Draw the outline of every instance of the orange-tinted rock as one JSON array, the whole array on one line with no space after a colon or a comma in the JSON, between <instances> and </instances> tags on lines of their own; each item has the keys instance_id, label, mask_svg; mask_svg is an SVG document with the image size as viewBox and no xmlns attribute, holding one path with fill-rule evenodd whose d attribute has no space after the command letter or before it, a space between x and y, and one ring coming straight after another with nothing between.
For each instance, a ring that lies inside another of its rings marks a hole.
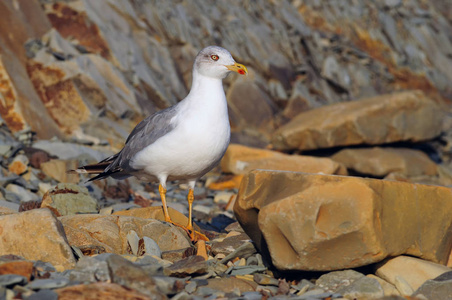
<instances>
[{"instance_id":1,"label":"orange-tinted rock","mask_svg":"<svg viewBox=\"0 0 452 300\"><path fill-rule=\"evenodd\" d=\"M58 300L96 300L100 299L107 300L114 300L118 299L131 300L151 300L151 298L140 293L134 290L129 289L118 284L98 282L98 283L76 285L54 290L58 295Z\"/></svg>"},{"instance_id":2,"label":"orange-tinted rock","mask_svg":"<svg viewBox=\"0 0 452 300\"><path fill-rule=\"evenodd\" d=\"M0 4L0 28L6 28L9 30L0 30L0 94L3 101L0 101L0 115L12 132L16 132L31 127L41 138L48 138L61 135L56 125L50 118L44 106L33 87L27 73L25 65L27 60L26 51L24 45L27 41L41 37L47 31L52 27L49 23L38 2L4 0Z\"/></svg>"},{"instance_id":3,"label":"orange-tinted rock","mask_svg":"<svg viewBox=\"0 0 452 300\"><path fill-rule=\"evenodd\" d=\"M331 157L333 160L343 164L348 168L363 174L367 174L377 176L385 176L391 173L395 172L404 174L408 176L431 175L435 175L438 173L437 166L425 153L419 150L386 147L388 148L373 147L375 148L347 149L342 150Z\"/></svg>"},{"instance_id":4,"label":"orange-tinted rock","mask_svg":"<svg viewBox=\"0 0 452 300\"><path fill-rule=\"evenodd\" d=\"M224 173L244 174L252 170L257 169L293 171L311 173L335 174L346 175L347 171L343 165L328 158L320 158L308 156L283 154L275 151L253 148L235 144L230 144L221 162L221 167Z\"/></svg>"},{"instance_id":5,"label":"orange-tinted rock","mask_svg":"<svg viewBox=\"0 0 452 300\"><path fill-rule=\"evenodd\" d=\"M446 272L452 271L452 269L445 266L416 258L405 256L399 256L386 261L379 266L376 271L376 275L395 285L397 276L403 279L410 286L413 291L417 290L425 281L433 279Z\"/></svg>"},{"instance_id":6,"label":"orange-tinted rock","mask_svg":"<svg viewBox=\"0 0 452 300\"><path fill-rule=\"evenodd\" d=\"M402 141L421 141L436 137L441 131L441 126L443 111L435 102L419 91L408 91L369 98L361 100L325 106L302 113L277 130L273 136L272 143L276 149L297 149L304 150L361 144L378 144Z\"/></svg>"},{"instance_id":7,"label":"orange-tinted rock","mask_svg":"<svg viewBox=\"0 0 452 300\"><path fill-rule=\"evenodd\" d=\"M123 254L127 253L128 242L127 241L127 235L130 231L134 230L141 239L144 236L150 237L158 244L161 251L167 251L180 249L190 247L190 243L186 234L180 229L153 219L146 219L137 217L123 216L83 215L72 215L60 217L70 245L76 246L80 248L92 247L103 248L106 252L119 254Z\"/></svg>"},{"instance_id":8,"label":"orange-tinted rock","mask_svg":"<svg viewBox=\"0 0 452 300\"><path fill-rule=\"evenodd\" d=\"M58 270L72 268L75 264L75 259L73 255L72 250L67 242L66 236L63 228L60 223L48 209L37 209L29 211L10 215L0 216L0 255L12 254L21 256L29 260L40 260L52 263Z\"/></svg>"},{"instance_id":9,"label":"orange-tinted rock","mask_svg":"<svg viewBox=\"0 0 452 300\"><path fill-rule=\"evenodd\" d=\"M73 170L78 168L78 160L67 160L54 159L47 161L40 164L41 169L44 174L60 182L69 183L79 183L79 175L75 173L76 174L66 172L69 170Z\"/></svg>"},{"instance_id":10,"label":"orange-tinted rock","mask_svg":"<svg viewBox=\"0 0 452 300\"><path fill-rule=\"evenodd\" d=\"M208 279L207 287L216 290L222 291L226 293L230 293L237 289L242 293L255 291L258 285L253 281L249 280L245 280L233 277L228 277L224 278L214 278Z\"/></svg>"},{"instance_id":11,"label":"orange-tinted rock","mask_svg":"<svg viewBox=\"0 0 452 300\"><path fill-rule=\"evenodd\" d=\"M239 188L242 180L243 179L243 175L234 175L236 176L229 177L225 180L215 181L217 182L213 182L207 187L210 189L217 190L221 190Z\"/></svg>"},{"instance_id":12,"label":"orange-tinted rock","mask_svg":"<svg viewBox=\"0 0 452 300\"><path fill-rule=\"evenodd\" d=\"M141 218L146 219L153 219L163 221L165 221L163 210L162 206L154 206L150 207L138 208L114 212L113 215L125 216L129 216ZM174 209L168 206L168 211L171 218L173 222L184 226L188 224L188 219L185 215ZM193 225L196 230L200 231L200 228L194 222Z\"/></svg>"},{"instance_id":13,"label":"orange-tinted rock","mask_svg":"<svg viewBox=\"0 0 452 300\"><path fill-rule=\"evenodd\" d=\"M8 170L18 175L20 175L26 172L28 167L28 162L29 164L28 158L24 155L17 155L9 165L8 168Z\"/></svg>"},{"instance_id":14,"label":"orange-tinted rock","mask_svg":"<svg viewBox=\"0 0 452 300\"><path fill-rule=\"evenodd\" d=\"M411 255L442 264L446 263L452 246L450 234L452 223L449 212L452 208L452 190L445 187L431 186L401 182L340 176L257 170L246 175L242 183L234 209L235 215L244 229L263 253L269 253L273 263L277 268L284 270L333 270L356 267L380 261L389 256L404 254Z\"/></svg>"},{"instance_id":15,"label":"orange-tinted rock","mask_svg":"<svg viewBox=\"0 0 452 300\"><path fill-rule=\"evenodd\" d=\"M10 274L14 274L23 276L30 280L33 270L33 262L29 261L10 261L12 262L7 262L0 265L0 275Z\"/></svg>"}]
</instances>

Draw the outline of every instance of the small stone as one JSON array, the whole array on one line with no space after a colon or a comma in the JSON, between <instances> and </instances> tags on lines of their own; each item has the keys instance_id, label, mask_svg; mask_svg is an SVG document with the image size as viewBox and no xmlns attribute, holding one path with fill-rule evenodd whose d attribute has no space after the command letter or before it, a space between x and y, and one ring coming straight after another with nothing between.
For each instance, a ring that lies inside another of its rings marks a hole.
<instances>
[{"instance_id":1,"label":"small stone","mask_svg":"<svg viewBox=\"0 0 452 300\"><path fill-rule=\"evenodd\" d=\"M48 289L52 289L61 288L67 286L69 282L69 280L65 278L61 278L57 279L36 279L29 283L26 287L33 290Z\"/></svg>"},{"instance_id":2,"label":"small stone","mask_svg":"<svg viewBox=\"0 0 452 300\"><path fill-rule=\"evenodd\" d=\"M217 242L214 239L212 242L212 246L211 250L212 254L217 255L215 254L221 253L227 255L232 253L242 245L250 240L249 236L244 233L242 233L242 234L225 238L224 240Z\"/></svg>"},{"instance_id":3,"label":"small stone","mask_svg":"<svg viewBox=\"0 0 452 300\"><path fill-rule=\"evenodd\" d=\"M116 283L134 290L138 291L155 299L163 299L165 298L157 289L155 281L152 277L148 276L144 270L130 262L118 255L113 254L108 256L106 260L110 271L112 283Z\"/></svg>"},{"instance_id":4,"label":"small stone","mask_svg":"<svg viewBox=\"0 0 452 300\"><path fill-rule=\"evenodd\" d=\"M154 240L150 238L145 236L142 240L143 240L145 252L146 255L156 256L160 258L162 257L162 253L159 246L158 245Z\"/></svg>"},{"instance_id":5,"label":"small stone","mask_svg":"<svg viewBox=\"0 0 452 300\"><path fill-rule=\"evenodd\" d=\"M30 280L33 270L33 262L29 261L13 261L11 262L7 262L0 265L0 275L11 274L19 275L23 276L27 278L27 280Z\"/></svg>"},{"instance_id":6,"label":"small stone","mask_svg":"<svg viewBox=\"0 0 452 300\"><path fill-rule=\"evenodd\" d=\"M69 300L80 299L80 295L83 295L83 299L101 299L105 300L124 299L144 300L159 299L165 299L158 293L154 294L156 295L147 296L135 290L122 286L118 284L110 283L91 283L93 284L81 285L75 285L55 290L58 295L58 300Z\"/></svg>"},{"instance_id":7,"label":"small stone","mask_svg":"<svg viewBox=\"0 0 452 300\"><path fill-rule=\"evenodd\" d=\"M101 255L94 257L84 256L78 261L76 266L70 273L68 278L72 281L76 281L86 283L91 283L95 282L100 281L106 282L111 280L110 276L107 261L103 260Z\"/></svg>"},{"instance_id":8,"label":"small stone","mask_svg":"<svg viewBox=\"0 0 452 300\"><path fill-rule=\"evenodd\" d=\"M127 235L127 241L132 253L131 254L138 256L138 251L139 243L140 239L137 234L134 230L131 230Z\"/></svg>"},{"instance_id":9,"label":"small stone","mask_svg":"<svg viewBox=\"0 0 452 300\"><path fill-rule=\"evenodd\" d=\"M58 300L58 295L55 291L48 289L42 289L26 298L26 300Z\"/></svg>"},{"instance_id":10,"label":"small stone","mask_svg":"<svg viewBox=\"0 0 452 300\"><path fill-rule=\"evenodd\" d=\"M212 278L207 280L208 282L207 288L217 291L227 292L232 292L236 289L242 293L247 292L252 292L256 290L257 286L255 282L247 280L240 279L232 277L225 277L223 278ZM198 291L200 288L198 286Z\"/></svg>"},{"instance_id":11,"label":"small stone","mask_svg":"<svg viewBox=\"0 0 452 300\"><path fill-rule=\"evenodd\" d=\"M183 277L191 275L199 275L207 273L208 267L203 257L194 255L176 262L172 265L164 269L164 274L168 276L179 277Z\"/></svg>"},{"instance_id":12,"label":"small stone","mask_svg":"<svg viewBox=\"0 0 452 300\"><path fill-rule=\"evenodd\" d=\"M187 247L189 248L184 248L176 250L162 252L161 257L163 259L173 262L173 263L187 257L192 256L196 254L196 249L192 247Z\"/></svg>"},{"instance_id":13,"label":"small stone","mask_svg":"<svg viewBox=\"0 0 452 300\"><path fill-rule=\"evenodd\" d=\"M262 274L254 274L254 278L253 276L254 281L260 285L270 285L277 286L279 285L279 281L275 278Z\"/></svg>"},{"instance_id":14,"label":"small stone","mask_svg":"<svg viewBox=\"0 0 452 300\"><path fill-rule=\"evenodd\" d=\"M427 299L452 299L452 280L436 281L438 280L428 280L411 295L414 297L418 297L422 299L421 296L425 297Z\"/></svg>"},{"instance_id":15,"label":"small stone","mask_svg":"<svg viewBox=\"0 0 452 300\"><path fill-rule=\"evenodd\" d=\"M336 290L337 293L342 294L345 298L354 299L378 299L383 297L384 293L383 289L377 280L373 278L365 277L365 276L358 279L352 283L348 286L344 286Z\"/></svg>"},{"instance_id":16,"label":"small stone","mask_svg":"<svg viewBox=\"0 0 452 300\"><path fill-rule=\"evenodd\" d=\"M266 267L254 266L233 266L227 274L228 273L231 275L246 275L253 274L257 272L262 272L266 270L267 269Z\"/></svg>"},{"instance_id":17,"label":"small stone","mask_svg":"<svg viewBox=\"0 0 452 300\"><path fill-rule=\"evenodd\" d=\"M29 160L28 159L26 155L20 154L21 155L17 155L9 165L8 168L8 170L15 174L20 175L26 172L28 167Z\"/></svg>"},{"instance_id":18,"label":"small stone","mask_svg":"<svg viewBox=\"0 0 452 300\"><path fill-rule=\"evenodd\" d=\"M399 256L388 260L381 264L376 271L376 275L384 279L390 283L396 286L399 291L401 291L396 284L396 278L399 277L399 285L407 284L413 291L417 289L426 281L430 279L433 279L442 274L450 271L450 268L442 265L427 261L417 258L405 256ZM408 293L410 289L403 289Z\"/></svg>"},{"instance_id":19,"label":"small stone","mask_svg":"<svg viewBox=\"0 0 452 300\"><path fill-rule=\"evenodd\" d=\"M214 197L214 203L221 204L227 204L231 199L232 198L237 196L237 194L232 192L228 192L223 191L216 193Z\"/></svg>"},{"instance_id":20,"label":"small stone","mask_svg":"<svg viewBox=\"0 0 452 300\"><path fill-rule=\"evenodd\" d=\"M242 258L246 258L256 253L257 252L255 247L253 243L249 242L245 242L237 248L232 252L225 256L220 262L224 264L237 257Z\"/></svg>"},{"instance_id":21,"label":"small stone","mask_svg":"<svg viewBox=\"0 0 452 300\"><path fill-rule=\"evenodd\" d=\"M5 275L0 275L0 286L5 287L11 287L18 284L19 285L25 285L28 281L26 277L19 275L12 274L9 274Z\"/></svg>"},{"instance_id":22,"label":"small stone","mask_svg":"<svg viewBox=\"0 0 452 300\"><path fill-rule=\"evenodd\" d=\"M197 287L197 283L194 281L192 281L185 286L185 291L190 294L194 293L196 291Z\"/></svg>"},{"instance_id":23,"label":"small stone","mask_svg":"<svg viewBox=\"0 0 452 300\"><path fill-rule=\"evenodd\" d=\"M325 274L319 277L316 282L316 286L326 291L331 292L335 292L341 289L341 288L350 286L354 282L359 279L364 277L364 275L360 273L353 270L347 270L343 271L336 271Z\"/></svg>"},{"instance_id":24,"label":"small stone","mask_svg":"<svg viewBox=\"0 0 452 300\"><path fill-rule=\"evenodd\" d=\"M40 165L41 171L46 175L54 179L58 182L65 183L78 183L80 179L79 178L79 174L75 173L69 173L66 171L77 169L78 165L78 160L67 160L53 159L46 162L42 162Z\"/></svg>"},{"instance_id":25,"label":"small stone","mask_svg":"<svg viewBox=\"0 0 452 300\"><path fill-rule=\"evenodd\" d=\"M48 207L59 216L73 215L79 213L96 213L99 211L97 200L90 196L87 188L79 186L75 184L65 183L60 183L54 188L48 191L43 197L41 207Z\"/></svg>"}]
</instances>

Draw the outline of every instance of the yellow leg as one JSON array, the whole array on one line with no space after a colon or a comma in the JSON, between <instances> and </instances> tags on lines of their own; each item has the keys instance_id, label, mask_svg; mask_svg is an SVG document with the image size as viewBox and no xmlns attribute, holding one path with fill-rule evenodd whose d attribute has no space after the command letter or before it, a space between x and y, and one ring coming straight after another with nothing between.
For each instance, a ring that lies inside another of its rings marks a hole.
<instances>
[{"instance_id":1,"label":"yellow leg","mask_svg":"<svg viewBox=\"0 0 452 300\"><path fill-rule=\"evenodd\" d=\"M194 199L194 191L193 189L189 189L188 195L187 198L189 206L189 211L188 222L187 229L189 230L193 230L192 219L192 207Z\"/></svg>"},{"instance_id":2,"label":"yellow leg","mask_svg":"<svg viewBox=\"0 0 452 300\"><path fill-rule=\"evenodd\" d=\"M162 204L164 212L165 221L173 223L171 220L170 216L168 212L166 201L166 194L167 190L160 184L159 185L159 193L161 197Z\"/></svg>"}]
</instances>

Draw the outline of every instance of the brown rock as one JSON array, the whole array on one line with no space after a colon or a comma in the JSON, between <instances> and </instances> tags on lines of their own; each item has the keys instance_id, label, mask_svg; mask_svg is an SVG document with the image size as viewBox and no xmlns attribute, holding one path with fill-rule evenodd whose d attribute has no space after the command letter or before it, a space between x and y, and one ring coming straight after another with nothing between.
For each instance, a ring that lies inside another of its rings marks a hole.
<instances>
[{"instance_id":1,"label":"brown rock","mask_svg":"<svg viewBox=\"0 0 452 300\"><path fill-rule=\"evenodd\" d=\"M0 275L10 274L14 274L23 276L30 280L31 276L33 272L33 262L29 261L10 261L12 262L7 262L0 265Z\"/></svg>"},{"instance_id":2,"label":"brown rock","mask_svg":"<svg viewBox=\"0 0 452 300\"><path fill-rule=\"evenodd\" d=\"M136 208L128 210L114 212L113 215L127 216L131 216L146 219L153 219L163 221L165 221L163 210L162 206L152 206L154 207ZM185 215L174 209L168 206L168 211L172 221L178 224L185 226L188 224L188 219ZM193 223L195 230L202 231L197 224Z\"/></svg>"},{"instance_id":3,"label":"brown rock","mask_svg":"<svg viewBox=\"0 0 452 300\"><path fill-rule=\"evenodd\" d=\"M183 259L175 263L168 267L164 268L164 274L168 276L180 277L184 277L192 275L200 275L206 273L208 269L208 266L205 260L202 256L195 255Z\"/></svg>"},{"instance_id":4,"label":"brown rock","mask_svg":"<svg viewBox=\"0 0 452 300\"><path fill-rule=\"evenodd\" d=\"M404 256L400 256L388 260L381 264L376 271L376 275L395 285L397 278L402 278L405 282L409 284L412 290L416 290L427 280L433 279L446 272L452 271L452 269L442 265L427 261L412 257Z\"/></svg>"},{"instance_id":5,"label":"brown rock","mask_svg":"<svg viewBox=\"0 0 452 300\"><path fill-rule=\"evenodd\" d=\"M144 236L152 238L159 246L162 252L190 247L190 243L185 232L174 226L152 219L145 219L137 217L122 216L84 215L73 215L71 216L65 216L60 218L65 230L70 244L77 247L98 246L104 247L105 251L110 253L123 254L127 253L127 234L133 229L141 239Z\"/></svg>"},{"instance_id":6,"label":"brown rock","mask_svg":"<svg viewBox=\"0 0 452 300\"><path fill-rule=\"evenodd\" d=\"M60 182L69 183L79 183L79 176L76 172L75 174L71 173L71 174L67 173L68 170L72 170L77 169L78 165L77 160L67 160L53 159L46 162L42 162L40 165L41 171L46 175Z\"/></svg>"},{"instance_id":7,"label":"brown rock","mask_svg":"<svg viewBox=\"0 0 452 300\"><path fill-rule=\"evenodd\" d=\"M17 211L7 207L0 206L0 216L13 214L17 213Z\"/></svg>"},{"instance_id":8,"label":"brown rock","mask_svg":"<svg viewBox=\"0 0 452 300\"><path fill-rule=\"evenodd\" d=\"M185 258L192 256L196 254L196 249L193 247L187 247L189 248L175 250L162 252L162 259L169 261L173 263Z\"/></svg>"},{"instance_id":9,"label":"brown rock","mask_svg":"<svg viewBox=\"0 0 452 300\"><path fill-rule=\"evenodd\" d=\"M42 11L39 3L35 2L6 0L0 2L0 28L8 28L8 30L0 30L0 96L3 100L0 104L0 115L12 132L16 132L24 129L28 126L42 138L48 138L61 135L56 125L50 118L45 107L34 89L32 84L29 78L25 67L27 59L26 50L24 45L27 41L39 38L52 27L47 18Z\"/></svg>"},{"instance_id":10,"label":"brown rock","mask_svg":"<svg viewBox=\"0 0 452 300\"><path fill-rule=\"evenodd\" d=\"M20 175L26 172L28 167L28 162L29 164L28 158L24 155L17 155L9 165L8 168L8 170L18 175Z\"/></svg>"},{"instance_id":11,"label":"brown rock","mask_svg":"<svg viewBox=\"0 0 452 300\"><path fill-rule=\"evenodd\" d=\"M375 148L349 149L342 150L331 157L335 161L341 163L347 167L363 174L367 174L377 176L385 176L391 173L396 172L404 174L408 176L431 175L435 175L438 173L436 164L423 152L419 150L386 147L388 148L373 147Z\"/></svg>"},{"instance_id":12,"label":"brown rock","mask_svg":"<svg viewBox=\"0 0 452 300\"><path fill-rule=\"evenodd\" d=\"M247 242L250 241L250 237L246 234L244 233L240 233L240 234L233 236L227 237L220 241L213 240L212 242L211 251L213 255L222 254L227 255L233 252L242 245Z\"/></svg>"},{"instance_id":13,"label":"brown rock","mask_svg":"<svg viewBox=\"0 0 452 300\"><path fill-rule=\"evenodd\" d=\"M333 270L356 267L380 261L389 256L407 254L420 257L435 262L446 263L451 249L450 237L448 233L452 223L449 212L452 207L452 196L451 189L443 187L351 177L257 170L246 175L242 183L234 209L235 214L245 231L264 254L269 253L273 263L278 268L284 270Z\"/></svg>"},{"instance_id":14,"label":"brown rock","mask_svg":"<svg viewBox=\"0 0 452 300\"><path fill-rule=\"evenodd\" d=\"M242 293L255 291L258 285L253 281L249 280L245 280L233 277L227 277L223 278L214 278L208 279L208 283L206 287L210 288L214 290L219 290L228 293L232 292L237 289Z\"/></svg>"},{"instance_id":15,"label":"brown rock","mask_svg":"<svg viewBox=\"0 0 452 300\"><path fill-rule=\"evenodd\" d=\"M54 290L58 295L58 300L99 300L97 299L110 300L122 299L127 300L150 300L153 299L140 293L136 291L126 288L118 284L97 282L97 283L76 285Z\"/></svg>"},{"instance_id":16,"label":"brown rock","mask_svg":"<svg viewBox=\"0 0 452 300\"><path fill-rule=\"evenodd\" d=\"M61 183L49 190L44 194L41 205L42 208L46 207L50 209L58 216L71 215L79 213L98 213L98 201L90 196L87 188L79 186L75 184L67 183Z\"/></svg>"},{"instance_id":17,"label":"brown rock","mask_svg":"<svg viewBox=\"0 0 452 300\"><path fill-rule=\"evenodd\" d=\"M278 129L273 136L272 143L276 149L297 149L304 150L361 144L379 144L400 141L420 141L436 137L441 131L441 122L443 113L439 106L420 91L407 91L355 101L326 106L301 113L287 124Z\"/></svg>"},{"instance_id":18,"label":"brown rock","mask_svg":"<svg viewBox=\"0 0 452 300\"><path fill-rule=\"evenodd\" d=\"M0 255L12 254L21 256L30 260L40 260L51 263L58 269L66 269L74 267L75 263L75 259L66 238L64 230L60 223L48 209L37 209L12 215L0 216Z\"/></svg>"},{"instance_id":19,"label":"brown rock","mask_svg":"<svg viewBox=\"0 0 452 300\"><path fill-rule=\"evenodd\" d=\"M346 175L347 171L343 165L328 158L320 158L308 156L292 155L283 154L275 151L253 148L235 144L230 144L221 162L221 165L223 172L238 174L244 174L255 169L280 170L313 173L335 174Z\"/></svg>"}]
</instances>

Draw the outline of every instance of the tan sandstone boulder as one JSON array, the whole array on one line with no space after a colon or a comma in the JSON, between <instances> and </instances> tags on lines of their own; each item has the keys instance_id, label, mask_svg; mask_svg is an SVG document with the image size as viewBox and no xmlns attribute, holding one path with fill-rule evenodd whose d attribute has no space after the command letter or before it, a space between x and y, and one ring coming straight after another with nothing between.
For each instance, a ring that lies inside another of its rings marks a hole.
<instances>
[{"instance_id":1,"label":"tan sandstone boulder","mask_svg":"<svg viewBox=\"0 0 452 300\"><path fill-rule=\"evenodd\" d=\"M302 113L277 130L273 136L272 141L275 148L283 150L294 149L307 150L312 149L361 144L379 144L400 141L420 141L430 139L440 134L441 128L443 111L436 103L420 91L408 91L369 98L364 100L341 103L325 106Z\"/></svg>"},{"instance_id":2,"label":"tan sandstone boulder","mask_svg":"<svg viewBox=\"0 0 452 300\"><path fill-rule=\"evenodd\" d=\"M346 168L341 164L334 161L328 158L319 158L310 156L294 155L289 155L269 150L248 147L236 144L230 144L221 162L221 167L224 172L236 174L244 174L252 170L257 169L279 170L292 171L311 173L338 174L343 175L347 174Z\"/></svg>"},{"instance_id":3,"label":"tan sandstone boulder","mask_svg":"<svg viewBox=\"0 0 452 300\"><path fill-rule=\"evenodd\" d=\"M452 207L452 190L444 187L363 178L275 171L255 170L244 177L234 209L237 219L261 252L270 254L274 266L282 270L304 270L323 271L357 267L380 261L389 256L404 254L411 255L442 264L446 263L452 246L450 232L452 225L450 214Z\"/></svg>"},{"instance_id":4,"label":"tan sandstone boulder","mask_svg":"<svg viewBox=\"0 0 452 300\"><path fill-rule=\"evenodd\" d=\"M73 215L60 217L60 220L64 227L70 245L76 246L82 249L91 248L95 248L102 252L121 254L127 253L128 242L127 241L127 234L134 230L140 239L145 236L154 240L158 245L161 251L167 251L180 249L192 246L187 236L181 229L154 219L145 219L137 217L123 216L86 215Z\"/></svg>"},{"instance_id":5,"label":"tan sandstone boulder","mask_svg":"<svg viewBox=\"0 0 452 300\"><path fill-rule=\"evenodd\" d=\"M340 151L331 157L333 160L343 164L348 168L363 174L367 174L377 176L385 176L391 173L396 172L409 176L434 175L438 173L437 166L425 153L419 150L387 147L388 148L375 147L371 148L351 149L345 149Z\"/></svg>"},{"instance_id":6,"label":"tan sandstone boulder","mask_svg":"<svg viewBox=\"0 0 452 300\"><path fill-rule=\"evenodd\" d=\"M75 267L75 260L71 248L68 243L64 230L61 224L49 209L36 209L20 213L8 215L0 216L0 255L12 254L21 256L29 260L40 260L52 263L58 270L69 269Z\"/></svg>"}]
</instances>

